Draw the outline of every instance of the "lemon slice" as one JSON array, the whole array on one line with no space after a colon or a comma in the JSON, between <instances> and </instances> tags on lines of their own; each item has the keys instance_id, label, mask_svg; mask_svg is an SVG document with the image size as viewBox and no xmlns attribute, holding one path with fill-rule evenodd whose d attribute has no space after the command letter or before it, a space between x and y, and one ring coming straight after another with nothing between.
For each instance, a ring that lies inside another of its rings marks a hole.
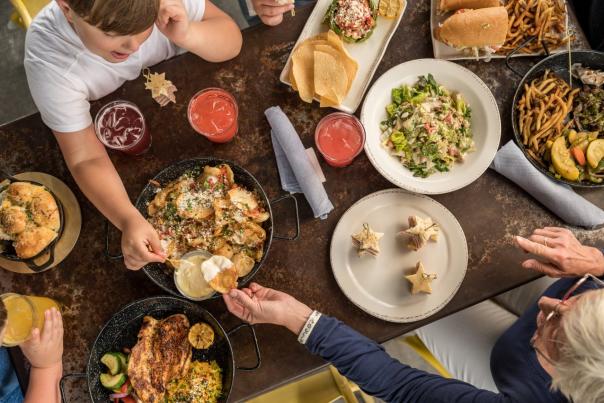
<instances>
[{"instance_id":1,"label":"lemon slice","mask_svg":"<svg viewBox=\"0 0 604 403\"><path fill-rule=\"evenodd\" d=\"M197 323L190 328L188 335L188 340L192 346L196 349L202 350L208 348L214 343L214 339L215 335L213 330L211 326L206 323Z\"/></svg>"},{"instance_id":2,"label":"lemon slice","mask_svg":"<svg viewBox=\"0 0 604 403\"><path fill-rule=\"evenodd\" d=\"M589 145L587 149L587 159L589 163L592 168L597 168L600 162L604 156L604 139L599 139L592 141Z\"/></svg>"}]
</instances>

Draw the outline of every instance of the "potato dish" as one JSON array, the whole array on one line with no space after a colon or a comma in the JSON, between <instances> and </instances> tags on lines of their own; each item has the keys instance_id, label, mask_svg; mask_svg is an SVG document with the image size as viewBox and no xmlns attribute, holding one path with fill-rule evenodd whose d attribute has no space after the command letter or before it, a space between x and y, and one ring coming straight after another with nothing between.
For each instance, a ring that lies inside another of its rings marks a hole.
<instances>
[{"instance_id":1,"label":"potato dish","mask_svg":"<svg viewBox=\"0 0 604 403\"><path fill-rule=\"evenodd\" d=\"M52 242L57 238L60 227L60 211L52 194L42 186L26 182L13 182L4 188L0 187L0 241L12 241L12 245L18 258L23 259L33 258L39 254ZM2 252L0 244L0 252Z\"/></svg>"},{"instance_id":2,"label":"potato dish","mask_svg":"<svg viewBox=\"0 0 604 403\"><path fill-rule=\"evenodd\" d=\"M240 276L246 275L263 256L263 249L267 234L261 224L270 217L256 194L236 184L232 170L229 165L223 164L215 167L205 166L201 172L192 171L184 174L176 180L159 189L155 197L148 205L148 220L159 233L163 248L169 259L177 259L187 252L200 249L226 257L233 262Z\"/></svg>"}]
</instances>

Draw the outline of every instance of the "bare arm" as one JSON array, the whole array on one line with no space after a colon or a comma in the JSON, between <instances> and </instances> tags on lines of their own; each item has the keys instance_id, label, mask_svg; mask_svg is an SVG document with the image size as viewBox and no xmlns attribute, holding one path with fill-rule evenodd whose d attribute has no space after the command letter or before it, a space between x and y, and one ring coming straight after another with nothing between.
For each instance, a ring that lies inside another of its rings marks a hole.
<instances>
[{"instance_id":1,"label":"bare arm","mask_svg":"<svg viewBox=\"0 0 604 403\"><path fill-rule=\"evenodd\" d=\"M99 210L107 218L122 232L122 250L124 254L126 266L131 269L138 269L148 262L164 260L162 249L156 232L132 204L120 178L111 161L104 147L96 137L93 127L89 127L81 131L70 133L54 132L68 167L81 190L86 196ZM157 252L152 254L149 250Z\"/></svg>"},{"instance_id":2,"label":"bare arm","mask_svg":"<svg viewBox=\"0 0 604 403\"><path fill-rule=\"evenodd\" d=\"M55 307L44 312L44 329L34 329L30 338L20 346L24 354L31 365L28 388L24 399L24 403L36 403L40 402L57 403L61 402L59 387L59 383L62 376L63 332L63 324L61 314Z\"/></svg>"},{"instance_id":3,"label":"bare arm","mask_svg":"<svg viewBox=\"0 0 604 403\"><path fill-rule=\"evenodd\" d=\"M202 21L190 21L181 0L162 0L157 23L160 30L176 45L189 51L210 62L221 62L231 59L239 54L242 44L242 35L236 23L225 13L208 0L197 0L205 2L205 11Z\"/></svg>"},{"instance_id":4,"label":"bare arm","mask_svg":"<svg viewBox=\"0 0 604 403\"><path fill-rule=\"evenodd\" d=\"M36 403L40 402L55 403L61 403L60 393L58 385L62 376L63 369L61 362L55 366L48 368L31 368L30 372L28 388L24 399L24 403Z\"/></svg>"}]
</instances>

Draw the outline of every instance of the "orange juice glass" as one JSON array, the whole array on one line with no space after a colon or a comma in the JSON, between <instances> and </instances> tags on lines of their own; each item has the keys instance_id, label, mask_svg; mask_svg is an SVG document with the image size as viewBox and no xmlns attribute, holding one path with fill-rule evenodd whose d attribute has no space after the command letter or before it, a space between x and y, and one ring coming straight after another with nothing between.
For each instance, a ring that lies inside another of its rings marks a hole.
<instances>
[{"instance_id":1,"label":"orange juice glass","mask_svg":"<svg viewBox=\"0 0 604 403\"><path fill-rule=\"evenodd\" d=\"M19 345L29 338L34 327L35 328L42 329L44 325L44 312L53 307L60 310L59 304L51 298L35 296L27 296L11 293L0 295L0 298L7 311L7 320L2 345L8 347Z\"/></svg>"}]
</instances>

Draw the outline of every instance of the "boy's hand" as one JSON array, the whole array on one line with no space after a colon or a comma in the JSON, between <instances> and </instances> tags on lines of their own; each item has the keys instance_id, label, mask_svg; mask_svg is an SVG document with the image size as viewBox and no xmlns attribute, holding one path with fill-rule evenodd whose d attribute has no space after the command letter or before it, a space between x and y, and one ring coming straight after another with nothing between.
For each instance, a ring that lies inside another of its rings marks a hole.
<instances>
[{"instance_id":1,"label":"boy's hand","mask_svg":"<svg viewBox=\"0 0 604 403\"><path fill-rule=\"evenodd\" d=\"M180 47L184 47L188 36L190 24L186 9L184 7L182 0L160 0L160 7L157 19L156 24L160 31L172 42Z\"/></svg>"},{"instance_id":2,"label":"boy's hand","mask_svg":"<svg viewBox=\"0 0 604 403\"><path fill-rule=\"evenodd\" d=\"M281 4L276 0L252 0L253 5L256 12L258 16L264 24L271 26L275 26L281 23L283 19L283 14L294 9L294 5L292 0L292 4Z\"/></svg>"},{"instance_id":3,"label":"boy's hand","mask_svg":"<svg viewBox=\"0 0 604 403\"><path fill-rule=\"evenodd\" d=\"M54 307L44 312L45 318L44 326L42 331L36 328L32 332L30 339L20 345L21 350L31 364L33 368L44 369L54 367L62 363L63 347L63 325L61 313Z\"/></svg>"},{"instance_id":4,"label":"boy's hand","mask_svg":"<svg viewBox=\"0 0 604 403\"><path fill-rule=\"evenodd\" d=\"M124 258L124 262L127 268L133 270L138 270L148 263L153 262L157 262L164 263L166 256L160 242L159 236L156 230L138 212L127 219L122 230L122 251Z\"/></svg>"}]
</instances>

